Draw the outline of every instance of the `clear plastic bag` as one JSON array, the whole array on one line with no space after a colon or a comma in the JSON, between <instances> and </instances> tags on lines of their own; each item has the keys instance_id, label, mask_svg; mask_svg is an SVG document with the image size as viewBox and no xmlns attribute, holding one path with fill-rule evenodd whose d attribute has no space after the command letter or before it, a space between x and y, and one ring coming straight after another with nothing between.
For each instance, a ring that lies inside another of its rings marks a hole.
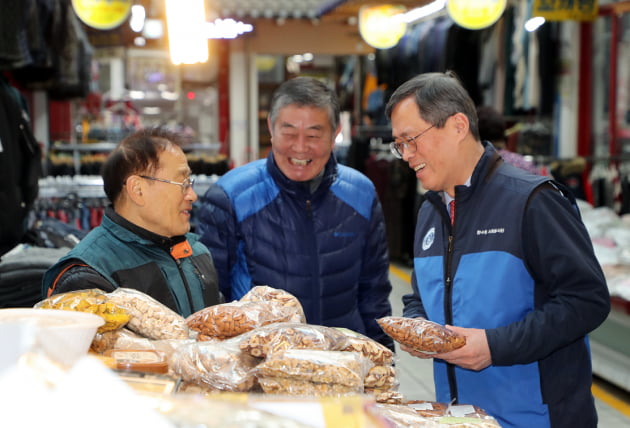
<instances>
[{"instance_id":1,"label":"clear plastic bag","mask_svg":"<svg viewBox=\"0 0 630 428\"><path fill-rule=\"evenodd\" d=\"M241 302L252 301L250 302L262 301L266 301L274 303L281 306L294 313L288 321L305 323L306 320L302 305L297 298L290 293L284 290L275 288L265 285L260 285L254 287L240 299Z\"/></svg>"},{"instance_id":2,"label":"clear plastic bag","mask_svg":"<svg viewBox=\"0 0 630 428\"><path fill-rule=\"evenodd\" d=\"M366 336L354 331L343 328L339 329L347 338L345 345L341 350L353 352L359 352L366 357L378 365L389 365L393 364L394 353L387 347Z\"/></svg>"},{"instance_id":3,"label":"clear plastic bag","mask_svg":"<svg viewBox=\"0 0 630 428\"><path fill-rule=\"evenodd\" d=\"M97 333L115 330L124 326L129 322L131 317L127 310L111 299L108 294L99 289L87 289L57 294L47 298L37 303L34 307L45 309L57 309L68 310L91 313L101 316L105 321L104 325L98 328Z\"/></svg>"},{"instance_id":4,"label":"clear plastic bag","mask_svg":"<svg viewBox=\"0 0 630 428\"><path fill-rule=\"evenodd\" d=\"M189 316L186 321L189 328L198 332L198 340L206 340L210 338L224 339L233 337L271 323L284 322L290 320L294 312L268 301L248 302L235 301L216 305L205 308Z\"/></svg>"},{"instance_id":5,"label":"clear plastic bag","mask_svg":"<svg viewBox=\"0 0 630 428\"><path fill-rule=\"evenodd\" d=\"M271 354L291 349L334 350L339 350L344 347L347 339L345 335L336 329L323 326L290 322L288 323L275 323L257 328L248 333L246 337L241 340L240 344L241 350L255 357L266 357Z\"/></svg>"},{"instance_id":6,"label":"clear plastic bag","mask_svg":"<svg viewBox=\"0 0 630 428\"><path fill-rule=\"evenodd\" d=\"M178 348L171 356L170 366L174 373L181 377L183 381L218 391L244 392L252 390L257 384L253 370L260 360L240 351L236 338L219 342L196 342L184 345Z\"/></svg>"},{"instance_id":7,"label":"clear plastic bag","mask_svg":"<svg viewBox=\"0 0 630 428\"><path fill-rule=\"evenodd\" d=\"M334 384L346 386L358 393L363 391L365 377L373 364L370 360L357 353L352 352L297 349L289 349L289 350L273 354L255 368L255 373L259 380L267 378L278 378L291 380L312 382L318 384Z\"/></svg>"},{"instance_id":8,"label":"clear plastic bag","mask_svg":"<svg viewBox=\"0 0 630 428\"><path fill-rule=\"evenodd\" d=\"M456 333L437 323L421 318L415 318L395 317L391 316L381 318L376 320L383 330L383 331L399 343L418 351L430 354L434 354L452 351L465 345L466 341L465 337Z\"/></svg>"},{"instance_id":9,"label":"clear plastic bag","mask_svg":"<svg viewBox=\"0 0 630 428\"><path fill-rule=\"evenodd\" d=\"M118 305L124 308L130 314L131 318L127 326L131 330L141 335L150 339L185 339L189 338L190 332L183 317L150 296L138 290L127 288L119 288L109 294L110 299Z\"/></svg>"}]
</instances>

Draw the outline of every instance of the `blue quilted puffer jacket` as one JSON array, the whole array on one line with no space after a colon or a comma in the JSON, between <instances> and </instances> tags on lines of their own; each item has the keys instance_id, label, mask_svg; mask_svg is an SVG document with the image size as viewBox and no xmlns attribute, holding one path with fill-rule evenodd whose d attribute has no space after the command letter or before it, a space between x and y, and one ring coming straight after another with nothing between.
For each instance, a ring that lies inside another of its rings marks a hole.
<instances>
[{"instance_id":1,"label":"blue quilted puffer jacket","mask_svg":"<svg viewBox=\"0 0 630 428\"><path fill-rule=\"evenodd\" d=\"M211 186L201 200L198 212L198 232L210 250L219 276L220 287L228 301L238 299L255 285L266 285L288 291L300 300L309 323L335 327L344 327L369 336L390 347L394 345L374 320L392 314L389 299L391 287L388 277L388 253L385 226L381 207L374 186L369 179L357 171L337 163L333 155L327 163L322 182L312 194L307 184L288 180L277 167L270 152L268 159L255 161L230 171Z\"/></svg>"}]
</instances>

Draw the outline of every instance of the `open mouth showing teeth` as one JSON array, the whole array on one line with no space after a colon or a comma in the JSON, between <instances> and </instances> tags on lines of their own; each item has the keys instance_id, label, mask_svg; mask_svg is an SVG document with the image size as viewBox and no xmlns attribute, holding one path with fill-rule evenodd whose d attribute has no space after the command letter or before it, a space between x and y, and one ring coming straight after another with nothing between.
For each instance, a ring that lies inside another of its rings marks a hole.
<instances>
[{"instance_id":1,"label":"open mouth showing teeth","mask_svg":"<svg viewBox=\"0 0 630 428\"><path fill-rule=\"evenodd\" d=\"M313 161L310 159L306 160L302 160L291 158L291 163L297 166L305 166L311 163Z\"/></svg>"},{"instance_id":2,"label":"open mouth showing teeth","mask_svg":"<svg viewBox=\"0 0 630 428\"><path fill-rule=\"evenodd\" d=\"M416 172L422 169L426 166L426 163L423 163L418 165L414 168L415 173Z\"/></svg>"}]
</instances>

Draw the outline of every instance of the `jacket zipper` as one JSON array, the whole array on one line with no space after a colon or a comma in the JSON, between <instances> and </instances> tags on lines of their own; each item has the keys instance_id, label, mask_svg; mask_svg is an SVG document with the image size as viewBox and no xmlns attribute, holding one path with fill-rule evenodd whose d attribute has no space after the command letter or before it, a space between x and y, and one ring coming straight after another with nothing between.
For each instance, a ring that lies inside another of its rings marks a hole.
<instances>
[{"instance_id":1,"label":"jacket zipper","mask_svg":"<svg viewBox=\"0 0 630 428\"><path fill-rule=\"evenodd\" d=\"M447 255L445 265L445 282L444 305L445 323L452 325L453 321L452 306L452 285L453 278L452 267L454 244L455 235L454 232L454 225L449 228ZM458 394L456 378L455 367L453 364L447 363L447 375L451 397L454 404L458 404Z\"/></svg>"},{"instance_id":2,"label":"jacket zipper","mask_svg":"<svg viewBox=\"0 0 630 428\"><path fill-rule=\"evenodd\" d=\"M311 299L312 303L313 312L318 318L317 323L321 323L321 318L322 310L320 294L321 293L319 277L319 259L316 246L316 237L313 220L313 208L311 199L307 199L305 203L306 213L308 220L308 224L310 235L308 246L310 250L310 257L312 261L311 266L311 278L312 284L311 290L313 294Z\"/></svg>"},{"instance_id":3,"label":"jacket zipper","mask_svg":"<svg viewBox=\"0 0 630 428\"><path fill-rule=\"evenodd\" d=\"M188 303L191 315L194 311L192 295L190 289L190 287L184 273L183 269L181 265L181 261L178 259L174 258L184 285L184 288L186 292L188 299Z\"/></svg>"}]
</instances>

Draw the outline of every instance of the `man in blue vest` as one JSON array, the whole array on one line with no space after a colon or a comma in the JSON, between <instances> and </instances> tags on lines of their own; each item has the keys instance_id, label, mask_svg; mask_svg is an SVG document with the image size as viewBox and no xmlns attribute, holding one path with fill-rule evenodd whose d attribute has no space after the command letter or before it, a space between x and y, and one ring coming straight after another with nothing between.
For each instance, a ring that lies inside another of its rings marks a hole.
<instances>
[{"instance_id":1,"label":"man in blue vest","mask_svg":"<svg viewBox=\"0 0 630 428\"><path fill-rule=\"evenodd\" d=\"M591 391L592 373L587 335L604 321L610 311L610 298L605 279L572 195L549 177L536 176L506 163L489 143L480 141L475 105L457 77L449 72L421 74L401 85L392 95L386 107L395 140L391 145L392 151L407 162L428 192L419 212L415 231L413 293L404 297L404 317L423 317L441 324L466 337L466 345L451 352L429 355L405 347L401 348L418 358L434 358L434 380L438 401L477 405L496 417L503 427L536 428L555 427L597 427L597 416Z\"/></svg>"},{"instance_id":2,"label":"man in blue vest","mask_svg":"<svg viewBox=\"0 0 630 428\"><path fill-rule=\"evenodd\" d=\"M75 290L94 288L112 291L118 287L135 288L147 294L184 316L222 301L215 268L209 250L200 242L198 236L189 232L192 206L198 197L192 187L191 171L181 147L182 141L179 135L160 128L152 128L138 131L126 137L108 157L102 171L105 192L112 205L106 209L101 225L95 228L71 250L46 272L43 281L43 296Z\"/></svg>"}]
</instances>

